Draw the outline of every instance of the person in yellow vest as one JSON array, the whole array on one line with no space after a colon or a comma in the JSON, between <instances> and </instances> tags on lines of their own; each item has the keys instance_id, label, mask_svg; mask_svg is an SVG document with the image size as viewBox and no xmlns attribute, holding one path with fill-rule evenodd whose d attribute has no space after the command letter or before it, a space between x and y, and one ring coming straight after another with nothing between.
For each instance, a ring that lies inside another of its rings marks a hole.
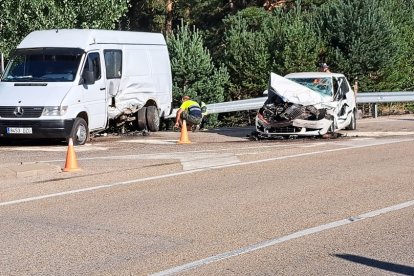
<instances>
[{"instance_id":1,"label":"person in yellow vest","mask_svg":"<svg viewBox=\"0 0 414 276\"><path fill-rule=\"evenodd\" d=\"M196 126L200 124L202 120L202 111L199 104L191 99L189 96L183 96L182 99L182 103L179 109L176 114L176 120L175 127L181 127L183 120L186 120L187 124L191 127L192 125Z\"/></svg>"}]
</instances>

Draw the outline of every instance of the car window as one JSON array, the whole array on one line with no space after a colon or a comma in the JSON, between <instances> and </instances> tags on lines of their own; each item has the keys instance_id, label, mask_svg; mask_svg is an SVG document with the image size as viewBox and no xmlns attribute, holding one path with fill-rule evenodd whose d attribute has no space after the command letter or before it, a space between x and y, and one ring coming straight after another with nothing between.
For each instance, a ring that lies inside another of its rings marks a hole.
<instances>
[{"instance_id":1,"label":"car window","mask_svg":"<svg viewBox=\"0 0 414 276\"><path fill-rule=\"evenodd\" d=\"M332 96L332 78L328 77L322 77L320 78L289 78L290 80L302 85L310 89L323 95Z\"/></svg>"},{"instance_id":2,"label":"car window","mask_svg":"<svg viewBox=\"0 0 414 276\"><path fill-rule=\"evenodd\" d=\"M339 78L341 85L341 89L343 93L347 93L350 89L349 85L346 80L346 79L342 77L340 78Z\"/></svg>"}]
</instances>

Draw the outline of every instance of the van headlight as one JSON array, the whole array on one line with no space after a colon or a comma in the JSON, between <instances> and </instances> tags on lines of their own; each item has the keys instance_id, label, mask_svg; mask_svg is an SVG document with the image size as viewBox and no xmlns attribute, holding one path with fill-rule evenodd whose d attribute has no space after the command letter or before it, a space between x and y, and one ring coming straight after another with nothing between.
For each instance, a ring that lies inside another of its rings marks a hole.
<instances>
[{"instance_id":1,"label":"van headlight","mask_svg":"<svg viewBox=\"0 0 414 276\"><path fill-rule=\"evenodd\" d=\"M62 116L66 114L68 107L69 106L50 106L48 107L44 107L44 109L42 115L45 116Z\"/></svg>"}]
</instances>

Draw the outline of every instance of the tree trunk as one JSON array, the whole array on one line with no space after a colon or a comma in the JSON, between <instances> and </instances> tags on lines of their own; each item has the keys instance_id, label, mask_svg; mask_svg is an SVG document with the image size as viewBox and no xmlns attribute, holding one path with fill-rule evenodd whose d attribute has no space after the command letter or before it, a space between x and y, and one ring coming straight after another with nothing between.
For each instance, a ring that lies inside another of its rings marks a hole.
<instances>
[{"instance_id":1,"label":"tree trunk","mask_svg":"<svg viewBox=\"0 0 414 276\"><path fill-rule=\"evenodd\" d=\"M174 1L172 0L167 0L166 3L166 14L167 12L165 27L165 31L166 35L168 35L172 33L173 14L173 7Z\"/></svg>"}]
</instances>

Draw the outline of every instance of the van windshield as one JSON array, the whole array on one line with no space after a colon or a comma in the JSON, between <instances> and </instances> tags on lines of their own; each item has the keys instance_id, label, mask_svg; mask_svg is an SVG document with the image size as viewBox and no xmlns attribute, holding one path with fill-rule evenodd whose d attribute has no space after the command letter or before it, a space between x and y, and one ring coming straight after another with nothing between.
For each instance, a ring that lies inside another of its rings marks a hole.
<instances>
[{"instance_id":1,"label":"van windshield","mask_svg":"<svg viewBox=\"0 0 414 276\"><path fill-rule=\"evenodd\" d=\"M2 81L9 82L70 82L75 79L79 64L84 51L80 49L68 48L35 48L33 49L17 49L14 53L9 63L3 76Z\"/></svg>"}]
</instances>

